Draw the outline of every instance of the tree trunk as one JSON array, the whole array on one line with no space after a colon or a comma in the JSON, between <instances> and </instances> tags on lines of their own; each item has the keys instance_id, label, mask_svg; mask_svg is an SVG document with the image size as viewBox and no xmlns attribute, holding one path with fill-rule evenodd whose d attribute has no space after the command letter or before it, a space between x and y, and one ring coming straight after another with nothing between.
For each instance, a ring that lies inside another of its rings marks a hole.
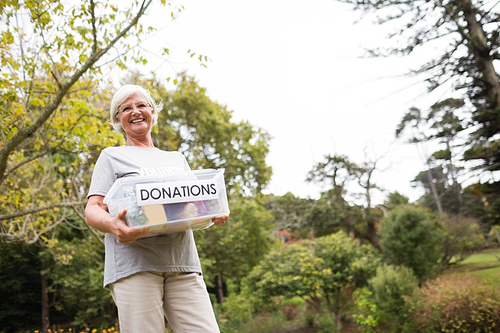
<instances>
[{"instance_id":1,"label":"tree trunk","mask_svg":"<svg viewBox=\"0 0 500 333\"><path fill-rule=\"evenodd\" d=\"M370 242L374 247L379 248L379 236L376 229L375 222L376 221L369 221L368 225L367 236L367 237L370 241Z\"/></svg>"},{"instance_id":2,"label":"tree trunk","mask_svg":"<svg viewBox=\"0 0 500 333\"><path fill-rule=\"evenodd\" d=\"M217 275L216 278L216 293L217 299L219 304L223 304L224 300L223 291L223 284L221 275Z\"/></svg>"},{"instance_id":3,"label":"tree trunk","mask_svg":"<svg viewBox=\"0 0 500 333\"><path fill-rule=\"evenodd\" d=\"M488 102L490 103L492 111L497 111L500 106L500 81L493 64L494 56L490 52L482 25L478 20L477 15L477 11L470 0L457 0L458 8L463 11L463 15L467 23L467 27L470 33L470 43L476 64L479 70L482 72L484 81L487 83L487 90Z\"/></svg>"},{"instance_id":4,"label":"tree trunk","mask_svg":"<svg viewBox=\"0 0 500 333\"><path fill-rule=\"evenodd\" d=\"M45 272L49 265L44 261L42 261L41 268L41 305L42 327L42 333L48 333L50 325L49 312L50 304L49 306L48 287L48 282L46 277Z\"/></svg>"},{"instance_id":5,"label":"tree trunk","mask_svg":"<svg viewBox=\"0 0 500 333\"><path fill-rule=\"evenodd\" d=\"M431 169L429 164L428 163L427 178L428 176L429 185L430 187L436 203L438 211L440 215L443 215L443 211L438 193L433 180L434 180L432 174Z\"/></svg>"}]
</instances>

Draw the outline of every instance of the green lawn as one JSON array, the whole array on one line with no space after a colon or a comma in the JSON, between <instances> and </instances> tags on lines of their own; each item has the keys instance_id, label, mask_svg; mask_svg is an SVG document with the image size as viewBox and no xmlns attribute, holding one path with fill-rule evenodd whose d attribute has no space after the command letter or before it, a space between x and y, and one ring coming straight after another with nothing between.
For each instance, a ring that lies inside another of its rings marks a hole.
<instances>
[{"instance_id":1,"label":"green lawn","mask_svg":"<svg viewBox=\"0 0 500 333\"><path fill-rule=\"evenodd\" d=\"M450 270L457 273L464 272L473 272L478 275L482 278L485 283L495 285L497 288L500 280L500 261L490 253L493 252L500 256L500 249L493 250L486 250L482 252L473 254L468 258L458 265L451 268Z\"/></svg>"}]
</instances>

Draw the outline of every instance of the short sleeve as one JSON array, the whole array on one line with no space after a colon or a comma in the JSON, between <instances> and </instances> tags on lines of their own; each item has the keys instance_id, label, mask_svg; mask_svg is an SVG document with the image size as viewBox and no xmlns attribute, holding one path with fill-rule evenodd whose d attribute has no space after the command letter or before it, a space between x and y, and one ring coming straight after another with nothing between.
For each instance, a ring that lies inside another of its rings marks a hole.
<instances>
[{"instance_id":1,"label":"short sleeve","mask_svg":"<svg viewBox=\"0 0 500 333\"><path fill-rule=\"evenodd\" d=\"M93 195L98 195L105 196L113 184L117 177L114 166L114 162L111 156L104 150L101 153L95 165L87 198Z\"/></svg>"}]
</instances>

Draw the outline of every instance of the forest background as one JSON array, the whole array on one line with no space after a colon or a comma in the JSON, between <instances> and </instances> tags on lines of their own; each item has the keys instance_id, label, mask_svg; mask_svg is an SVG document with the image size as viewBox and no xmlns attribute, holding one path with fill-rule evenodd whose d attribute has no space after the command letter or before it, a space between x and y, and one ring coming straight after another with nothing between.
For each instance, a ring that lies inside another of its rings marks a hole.
<instances>
[{"instance_id":1,"label":"forest background","mask_svg":"<svg viewBox=\"0 0 500 333\"><path fill-rule=\"evenodd\" d=\"M367 154L362 162L334 151L312 164L304 181L319 184L323 190L316 198L264 193L274 172L267 162L273 134L244 120L236 121L228 107L212 100L196 79L183 71L169 77L139 70L152 57L143 45L159 31L147 14L162 10L173 20L185 11L181 4L135 0L126 5L94 1L71 2L57 1L1 2L1 42L2 144L0 151L1 288L5 297L0 309L0 330L7 332L40 329L46 333L51 325L71 325L81 328L114 325L116 312L109 296L102 286L103 236L85 225L82 211L94 161L104 147L123 144L123 137L111 130L106 117L110 96L120 83L133 82L147 86L156 100L162 100L165 106L153 135L157 148L183 151L193 168L224 168L232 218L229 225L196 233L206 280L217 304L229 303L224 298L237 299L247 288L261 291L254 305L272 296L302 296L318 306L324 298L340 326L344 305L340 299L348 285L363 286L376 274L377 252L388 263L410 268L420 285L441 268L463 259L474 250L487 245L499 218L498 155L500 87L496 66L498 59L498 15L495 2L465 1L448 2L344 1L357 10L375 13L380 24L387 22L395 31L389 46L369 50L373 57L395 54L405 56L430 43L443 52L414 70L432 92L444 86L452 92L423 109L414 106L402 111L394 131L399 139L421 148L425 146L422 172L415 175L414 184L423 190L413 204L401 193L390 191L380 203L372 198L385 188L374 177L380 170L381 157ZM329 249L343 250L362 268L358 271L345 271L346 281L332 281L332 270L347 258L322 258L306 272L323 272L306 278L312 285L294 285L294 281L305 271L289 272L278 264L298 254L315 259L319 254L306 252L313 246L325 256ZM438 251L440 255L428 255L424 264L411 256L390 262L399 249L391 245L393 231L414 220L433 233L425 239L434 242L421 253ZM185 57L209 68L209 56L187 49ZM171 49L162 44L156 56L168 65ZM270 271L278 276L290 276L291 280L277 287L275 279L265 275ZM458 239L463 246L449 249Z\"/></svg>"}]
</instances>

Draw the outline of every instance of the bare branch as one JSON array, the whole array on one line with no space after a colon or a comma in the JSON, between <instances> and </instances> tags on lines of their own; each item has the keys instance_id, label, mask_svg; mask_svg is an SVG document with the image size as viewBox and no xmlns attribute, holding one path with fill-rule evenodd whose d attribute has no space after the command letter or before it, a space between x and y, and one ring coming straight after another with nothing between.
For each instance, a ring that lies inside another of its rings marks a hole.
<instances>
[{"instance_id":1,"label":"bare branch","mask_svg":"<svg viewBox=\"0 0 500 333\"><path fill-rule=\"evenodd\" d=\"M77 206L86 204L86 201L78 201L76 202L69 202L55 203L43 206L16 212L15 213L0 215L0 221L11 219L28 215L55 208L60 208Z\"/></svg>"}]
</instances>

